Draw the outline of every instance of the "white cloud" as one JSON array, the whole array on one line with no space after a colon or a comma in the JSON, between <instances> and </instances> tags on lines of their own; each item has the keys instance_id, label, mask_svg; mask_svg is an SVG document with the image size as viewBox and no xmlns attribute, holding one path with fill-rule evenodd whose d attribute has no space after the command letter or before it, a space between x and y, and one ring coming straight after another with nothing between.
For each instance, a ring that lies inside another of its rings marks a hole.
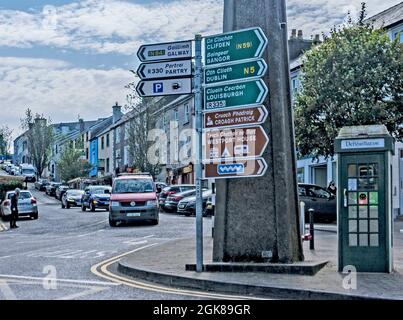
<instances>
[{"instance_id":1,"label":"white cloud","mask_svg":"<svg viewBox=\"0 0 403 320\"><path fill-rule=\"evenodd\" d=\"M35 112L42 113L51 118L53 122L68 121L75 121L78 115L88 120L110 115L112 106L117 100L121 105L125 103L126 90L124 86L134 78L127 70L119 69L104 70L94 69L71 68L65 62L56 60L16 58L0 58L0 112L3 125L6 119L8 125L14 129L14 135L19 132L20 119L23 115L25 109L29 107Z\"/></svg>"}]
</instances>

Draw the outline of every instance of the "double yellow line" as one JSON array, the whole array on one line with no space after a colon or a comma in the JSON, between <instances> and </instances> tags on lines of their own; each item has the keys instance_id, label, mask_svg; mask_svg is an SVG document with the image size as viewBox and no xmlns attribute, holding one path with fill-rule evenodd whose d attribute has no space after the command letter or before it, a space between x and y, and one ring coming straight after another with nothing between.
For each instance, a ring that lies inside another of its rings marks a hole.
<instances>
[{"instance_id":1,"label":"double yellow line","mask_svg":"<svg viewBox=\"0 0 403 320\"><path fill-rule=\"evenodd\" d=\"M138 251L157 245L156 243L152 244L149 244L133 250L108 259L92 266L91 268L91 272L96 275L107 280L134 288L161 293L166 293L178 295L183 295L201 298L212 299L235 300L266 300L251 296L243 296L219 294L210 293L202 291L195 290L177 289L143 282L112 273L108 269L109 266L121 260L125 256Z\"/></svg>"}]
</instances>

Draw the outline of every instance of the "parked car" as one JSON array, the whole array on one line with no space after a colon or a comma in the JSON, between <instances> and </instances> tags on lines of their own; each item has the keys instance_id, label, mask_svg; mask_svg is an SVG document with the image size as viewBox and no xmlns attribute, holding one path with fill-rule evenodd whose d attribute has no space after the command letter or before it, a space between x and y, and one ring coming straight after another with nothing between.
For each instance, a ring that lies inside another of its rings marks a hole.
<instances>
[{"instance_id":1,"label":"parked car","mask_svg":"<svg viewBox=\"0 0 403 320\"><path fill-rule=\"evenodd\" d=\"M11 163L7 163L4 169L7 173L10 173L11 167L14 165Z\"/></svg>"},{"instance_id":2,"label":"parked car","mask_svg":"<svg viewBox=\"0 0 403 320\"><path fill-rule=\"evenodd\" d=\"M167 196L164 206L164 211L169 212L177 212L178 202L187 197L194 196L196 193L196 189L192 189L190 190L189 190L173 194ZM203 188L203 191L209 190L207 188Z\"/></svg>"},{"instance_id":3,"label":"parked car","mask_svg":"<svg viewBox=\"0 0 403 320\"><path fill-rule=\"evenodd\" d=\"M194 190L195 189L195 185L191 184L183 184L179 185L172 185L165 188L162 191L159 195L159 205L162 210L165 210L165 204L166 198L170 195L190 190Z\"/></svg>"},{"instance_id":4,"label":"parked car","mask_svg":"<svg viewBox=\"0 0 403 320\"><path fill-rule=\"evenodd\" d=\"M55 182L51 182L46 186L45 191L45 193L50 196L55 196L57 187L58 187L62 184L61 183Z\"/></svg>"},{"instance_id":5,"label":"parked car","mask_svg":"<svg viewBox=\"0 0 403 320\"><path fill-rule=\"evenodd\" d=\"M314 209L314 221L327 221L329 222L336 221L337 217L337 204L336 197L324 188L313 184L303 184L298 184L299 200L305 202L305 221L309 221L309 216L308 209Z\"/></svg>"},{"instance_id":6,"label":"parked car","mask_svg":"<svg viewBox=\"0 0 403 320\"><path fill-rule=\"evenodd\" d=\"M150 174L146 174L136 174L122 175L114 179L112 190L110 207L109 222L110 226L115 227L118 222L129 223L127 222L142 221L151 221L151 223L155 225L159 223L159 215L158 200L156 192L156 187Z\"/></svg>"},{"instance_id":7,"label":"parked car","mask_svg":"<svg viewBox=\"0 0 403 320\"><path fill-rule=\"evenodd\" d=\"M29 182L35 182L36 180L36 170L34 166L30 164L21 164L20 167L20 171L22 176L26 178L24 179Z\"/></svg>"},{"instance_id":8,"label":"parked car","mask_svg":"<svg viewBox=\"0 0 403 320\"><path fill-rule=\"evenodd\" d=\"M158 197L159 195L162 191L162 190L168 186L166 183L162 182L155 182L156 189L157 195Z\"/></svg>"},{"instance_id":9,"label":"parked car","mask_svg":"<svg viewBox=\"0 0 403 320\"><path fill-rule=\"evenodd\" d=\"M189 216L196 213L195 212L196 197L195 195L193 196L187 197L178 202L178 207L177 212L180 214L185 214L183 215ZM203 210L203 214L205 217L206 213L206 210L205 210L208 198L212 195L212 190L207 190L202 192L203 202L202 206Z\"/></svg>"},{"instance_id":10,"label":"parked car","mask_svg":"<svg viewBox=\"0 0 403 320\"><path fill-rule=\"evenodd\" d=\"M84 194L82 196L81 203L81 207L82 211L86 211L86 209L90 209L93 213L97 209L102 209L109 210L111 187L109 186L97 185L95 186L90 186L86 187Z\"/></svg>"},{"instance_id":11,"label":"parked car","mask_svg":"<svg viewBox=\"0 0 403 320\"><path fill-rule=\"evenodd\" d=\"M61 201L61 206L63 210L65 208L70 209L70 207L81 207L82 203L81 201L84 194L83 190L74 189L70 189L68 190L67 191L63 193Z\"/></svg>"},{"instance_id":12,"label":"parked car","mask_svg":"<svg viewBox=\"0 0 403 320\"><path fill-rule=\"evenodd\" d=\"M61 201L63 195L69 188L70 190L70 187L65 185L61 185L57 187L55 193L55 198Z\"/></svg>"},{"instance_id":13,"label":"parked car","mask_svg":"<svg viewBox=\"0 0 403 320\"><path fill-rule=\"evenodd\" d=\"M10 174L16 176L20 175L21 174L20 169L20 168L14 165L13 164L10 168Z\"/></svg>"},{"instance_id":14,"label":"parked car","mask_svg":"<svg viewBox=\"0 0 403 320\"><path fill-rule=\"evenodd\" d=\"M37 201L32 195L30 191L22 190L19 197L18 202L18 213L19 217L23 217L28 216L32 219L38 219L38 212ZM11 212L11 198L15 191L10 191L6 193L5 200L1 204L1 215L6 219L10 218Z\"/></svg>"},{"instance_id":15,"label":"parked car","mask_svg":"<svg viewBox=\"0 0 403 320\"><path fill-rule=\"evenodd\" d=\"M205 213L205 215L210 216L214 216L215 212L215 194L212 194L212 195L208 197L206 204Z\"/></svg>"},{"instance_id":16,"label":"parked car","mask_svg":"<svg viewBox=\"0 0 403 320\"><path fill-rule=\"evenodd\" d=\"M6 171L7 164L8 165L12 163L9 161L4 161L1 166L2 169Z\"/></svg>"},{"instance_id":17,"label":"parked car","mask_svg":"<svg viewBox=\"0 0 403 320\"><path fill-rule=\"evenodd\" d=\"M46 186L50 184L50 182L46 179L38 179L35 183L34 185L36 190L40 191L44 191L46 190Z\"/></svg>"}]
</instances>

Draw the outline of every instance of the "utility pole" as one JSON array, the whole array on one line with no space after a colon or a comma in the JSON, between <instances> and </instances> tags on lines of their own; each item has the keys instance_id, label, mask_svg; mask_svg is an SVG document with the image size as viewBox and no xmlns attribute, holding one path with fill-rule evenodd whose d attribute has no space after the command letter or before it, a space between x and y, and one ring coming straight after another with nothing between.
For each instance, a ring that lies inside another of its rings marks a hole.
<instances>
[{"instance_id":1,"label":"utility pole","mask_svg":"<svg viewBox=\"0 0 403 320\"><path fill-rule=\"evenodd\" d=\"M216 196L215 233L213 255L213 261L263 261L268 258L273 262L294 262L303 260L302 246L299 228L299 217L296 175L296 163L293 121L290 92L286 8L284 0L224 0L224 32L228 32L251 27L260 27L268 39L268 48L263 55L269 70L264 80L269 88L269 94L264 103L269 112L269 117L262 125L269 137L269 144L262 156L268 164L267 172L263 177L239 179L220 179L216 181Z\"/></svg>"}]
</instances>

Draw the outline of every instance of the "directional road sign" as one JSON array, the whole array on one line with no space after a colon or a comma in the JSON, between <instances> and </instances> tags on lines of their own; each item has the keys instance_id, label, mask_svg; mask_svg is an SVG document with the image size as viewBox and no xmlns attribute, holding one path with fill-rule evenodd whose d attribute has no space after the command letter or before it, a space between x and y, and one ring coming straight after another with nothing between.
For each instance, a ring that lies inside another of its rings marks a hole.
<instances>
[{"instance_id":1,"label":"directional road sign","mask_svg":"<svg viewBox=\"0 0 403 320\"><path fill-rule=\"evenodd\" d=\"M202 161L206 163L212 160L223 159L229 159L239 157L257 157L262 155L268 143L269 139L264 129L260 126L251 126L247 127L205 130L204 135L204 160Z\"/></svg>"},{"instance_id":2,"label":"directional road sign","mask_svg":"<svg viewBox=\"0 0 403 320\"><path fill-rule=\"evenodd\" d=\"M267 109L263 105L256 107L247 107L236 109L218 111L206 112L204 114L204 128L207 129L222 127L229 127L246 125L259 124L265 122L268 114Z\"/></svg>"},{"instance_id":3,"label":"directional road sign","mask_svg":"<svg viewBox=\"0 0 403 320\"><path fill-rule=\"evenodd\" d=\"M249 106L262 104L268 93L268 89L263 80L259 79L257 80L253 80L241 82L220 85L212 87L206 87L204 91L205 110L213 110L225 108L231 108L241 106Z\"/></svg>"},{"instance_id":4,"label":"directional road sign","mask_svg":"<svg viewBox=\"0 0 403 320\"><path fill-rule=\"evenodd\" d=\"M205 68L204 73L204 80L206 85L207 85L243 79L261 77L265 75L267 69L267 65L263 59L257 59L246 61L207 68Z\"/></svg>"},{"instance_id":5,"label":"directional road sign","mask_svg":"<svg viewBox=\"0 0 403 320\"><path fill-rule=\"evenodd\" d=\"M144 63L140 64L139 69L138 67L137 73L141 79L151 79L170 78L174 78L186 76L190 76L192 73L192 64L190 59L188 60L179 60L162 62L152 63Z\"/></svg>"},{"instance_id":6,"label":"directional road sign","mask_svg":"<svg viewBox=\"0 0 403 320\"><path fill-rule=\"evenodd\" d=\"M192 93L192 78L179 78L177 79L155 80L144 81L140 81L137 85L136 90L141 97L159 96L168 95L184 94L188 94Z\"/></svg>"},{"instance_id":7,"label":"directional road sign","mask_svg":"<svg viewBox=\"0 0 403 320\"><path fill-rule=\"evenodd\" d=\"M232 62L252 58L257 58L261 57L267 45L267 39L263 32L260 28L252 28L210 36L205 38L205 43L204 47L205 51L205 66Z\"/></svg>"},{"instance_id":8,"label":"directional road sign","mask_svg":"<svg viewBox=\"0 0 403 320\"><path fill-rule=\"evenodd\" d=\"M143 62L147 62L165 60L170 60L192 58L192 41L182 41L178 42L166 43L161 43L146 45L142 45L139 49L137 53L138 58Z\"/></svg>"},{"instance_id":9,"label":"directional road sign","mask_svg":"<svg viewBox=\"0 0 403 320\"><path fill-rule=\"evenodd\" d=\"M214 163L204 164L204 178L206 179L213 178L211 179L230 178L237 178L258 177L264 175L268 167L266 162L263 158L251 159L240 159L228 162L221 161Z\"/></svg>"}]
</instances>

